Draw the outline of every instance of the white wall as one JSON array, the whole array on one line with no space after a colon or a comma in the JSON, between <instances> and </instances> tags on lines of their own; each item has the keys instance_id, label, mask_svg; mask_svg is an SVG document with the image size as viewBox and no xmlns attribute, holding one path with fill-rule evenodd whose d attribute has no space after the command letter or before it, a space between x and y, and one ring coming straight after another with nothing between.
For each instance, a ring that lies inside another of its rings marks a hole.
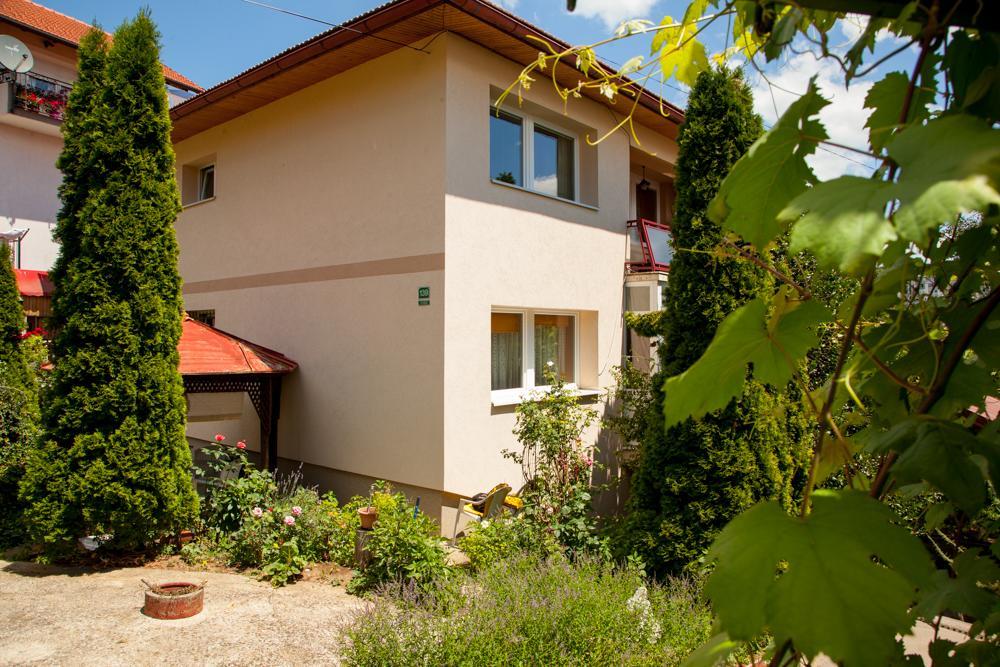
<instances>
[{"instance_id":1,"label":"white wall","mask_svg":"<svg viewBox=\"0 0 1000 667\"><path fill-rule=\"evenodd\" d=\"M179 175L186 176L183 166L212 157L216 166L216 199L185 208L177 223L187 309L215 309L217 327L282 352L299 363L299 370L284 379L278 456L356 476L318 475L316 481L332 484L339 495L353 493L359 486L357 475L384 478L417 487L442 488L444 303L444 52L435 46L430 56L401 49L176 144ZM431 287L431 306L417 306L417 289Z\"/></svg>"},{"instance_id":2,"label":"white wall","mask_svg":"<svg viewBox=\"0 0 1000 667\"><path fill-rule=\"evenodd\" d=\"M447 306L445 314L445 490L465 494L487 489L504 480L517 489L522 482L520 468L502 456L502 449L516 449L514 409L491 407L490 374L490 313L495 306L569 310L581 313L580 385L605 390L611 383L611 368L621 362L622 293L626 247L625 224L629 216L630 140L621 132L597 146L597 190L585 198L598 203L596 210L495 184L489 178L489 114L492 87L502 89L517 78L520 67L455 35L448 35L448 82L446 277ZM571 101L569 110L572 120L594 129L593 137L603 135L617 121L605 107L586 99ZM563 103L542 79L525 94L526 101L559 114ZM677 147L665 137L643 133L643 148L671 160ZM592 443L598 439L596 426L587 436ZM593 405L602 410L602 400Z\"/></svg>"}]
</instances>

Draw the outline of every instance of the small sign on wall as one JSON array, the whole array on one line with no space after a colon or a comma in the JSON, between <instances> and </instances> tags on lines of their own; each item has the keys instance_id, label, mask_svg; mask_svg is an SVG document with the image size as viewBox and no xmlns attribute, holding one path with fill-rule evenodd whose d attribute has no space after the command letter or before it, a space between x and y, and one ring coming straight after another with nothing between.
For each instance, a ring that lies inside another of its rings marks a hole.
<instances>
[{"instance_id":1,"label":"small sign on wall","mask_svg":"<svg viewBox=\"0 0 1000 667\"><path fill-rule=\"evenodd\" d=\"M430 303L430 286L422 286L418 288L418 306L428 306Z\"/></svg>"}]
</instances>

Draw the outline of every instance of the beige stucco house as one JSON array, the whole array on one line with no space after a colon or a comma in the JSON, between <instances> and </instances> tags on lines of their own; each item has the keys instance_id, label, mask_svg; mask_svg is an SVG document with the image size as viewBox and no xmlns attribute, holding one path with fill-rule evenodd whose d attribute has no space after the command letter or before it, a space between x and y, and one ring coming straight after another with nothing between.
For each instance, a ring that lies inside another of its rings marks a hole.
<instances>
[{"instance_id":1,"label":"beige stucco house","mask_svg":"<svg viewBox=\"0 0 1000 667\"><path fill-rule=\"evenodd\" d=\"M20 66L13 70L0 65L0 233L26 232L21 240L14 242L14 265L18 268L48 271L59 252L52 235L59 206L58 189L62 177L55 164L62 147L60 127L67 98L76 76L77 45L91 25L28 0L0 0L0 35L16 39L24 48L11 41L5 42L5 49L27 61L23 56L30 55L34 67ZM172 69L164 67L170 103L176 103L201 90L196 84Z\"/></svg>"},{"instance_id":2,"label":"beige stucco house","mask_svg":"<svg viewBox=\"0 0 1000 667\"><path fill-rule=\"evenodd\" d=\"M626 222L637 217L669 222L679 111L643 92L635 115L640 145L620 131L595 147L587 142L613 128L632 101L588 98L572 101L565 113L561 101L542 80L497 115L491 104L539 50L529 36L559 41L485 0L398 0L301 44L173 108L174 137L184 208L177 222L186 308L215 326L280 351L298 362L299 370L284 380L277 452L281 467L302 465L307 480L341 494L365 492L373 479L387 479L421 500L421 508L450 525L455 499L506 481L517 489L521 470L501 455L514 445L514 406L543 381L539 370L549 361L598 408L627 347L621 318L627 297L644 309L657 308L664 275L651 269L625 276L630 244ZM192 414L216 414L214 420L193 420L190 433L204 437L219 430L259 448L254 411L245 404L222 409L192 402ZM556 75L574 84L582 74L566 65Z\"/></svg>"}]
</instances>

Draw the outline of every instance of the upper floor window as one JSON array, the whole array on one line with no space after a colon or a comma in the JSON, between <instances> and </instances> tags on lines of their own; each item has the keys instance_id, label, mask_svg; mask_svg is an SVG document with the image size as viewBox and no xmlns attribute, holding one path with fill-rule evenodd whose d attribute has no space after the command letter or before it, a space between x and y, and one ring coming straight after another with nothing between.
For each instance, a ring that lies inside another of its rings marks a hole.
<instances>
[{"instance_id":1,"label":"upper floor window","mask_svg":"<svg viewBox=\"0 0 1000 667\"><path fill-rule=\"evenodd\" d=\"M217 159L215 154L210 154L183 164L178 175L181 188L181 200L184 207L213 200L216 195L215 188Z\"/></svg>"},{"instance_id":2,"label":"upper floor window","mask_svg":"<svg viewBox=\"0 0 1000 667\"><path fill-rule=\"evenodd\" d=\"M555 129L542 122L537 122L530 117L497 110L490 107L490 176L493 181L517 186L555 197L575 201L577 197L577 139L570 133Z\"/></svg>"},{"instance_id":3,"label":"upper floor window","mask_svg":"<svg viewBox=\"0 0 1000 667\"><path fill-rule=\"evenodd\" d=\"M491 179L513 185L523 186L523 124L520 118L506 112L490 113L490 159Z\"/></svg>"},{"instance_id":4,"label":"upper floor window","mask_svg":"<svg viewBox=\"0 0 1000 667\"><path fill-rule=\"evenodd\" d=\"M214 188L215 176L215 166L213 164L202 167L199 171L198 182L198 201L210 199L215 196Z\"/></svg>"}]
</instances>

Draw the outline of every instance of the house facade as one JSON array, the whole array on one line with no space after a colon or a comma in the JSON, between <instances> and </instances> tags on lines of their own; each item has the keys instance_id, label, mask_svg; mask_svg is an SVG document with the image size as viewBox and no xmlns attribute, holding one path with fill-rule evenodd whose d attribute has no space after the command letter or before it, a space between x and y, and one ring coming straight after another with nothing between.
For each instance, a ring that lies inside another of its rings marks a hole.
<instances>
[{"instance_id":1,"label":"house facade","mask_svg":"<svg viewBox=\"0 0 1000 667\"><path fill-rule=\"evenodd\" d=\"M184 208L177 222L186 308L219 328L279 350L298 361L299 371L285 379L279 424L280 467L302 466L307 480L341 494L365 493L373 479L386 479L421 499L421 508L450 525L455 499L506 481L518 489L522 473L502 452L516 447L514 406L532 390L546 384L541 370L549 364L600 410L624 350L622 315L626 298L643 300L652 310L664 275L650 268L625 285L630 244L627 221L639 217L669 223L679 110L659 111L659 101L643 92L636 115L639 145L623 131L592 145L619 122L632 99L579 98L566 108L543 79L498 112L493 103L539 50L528 35L561 43L510 14L482 0L399 0L301 44L172 109L174 137ZM241 419L191 424L189 433L205 438L219 430L254 441L255 416L244 400ZM556 75L575 83L581 73L562 66ZM611 448L597 427L587 437Z\"/></svg>"},{"instance_id":2,"label":"house facade","mask_svg":"<svg viewBox=\"0 0 1000 667\"><path fill-rule=\"evenodd\" d=\"M21 232L13 243L15 268L48 271L57 257L58 247L52 236L59 207L58 188L62 177L55 164L62 148L60 128L67 99L76 75L77 47L80 40L90 27L88 23L65 15L28 0L0 0L0 34L12 37L26 47L34 63L30 70L13 71L0 65L0 233ZM170 101L175 104L202 90L195 83L168 67L164 67Z\"/></svg>"}]
</instances>

